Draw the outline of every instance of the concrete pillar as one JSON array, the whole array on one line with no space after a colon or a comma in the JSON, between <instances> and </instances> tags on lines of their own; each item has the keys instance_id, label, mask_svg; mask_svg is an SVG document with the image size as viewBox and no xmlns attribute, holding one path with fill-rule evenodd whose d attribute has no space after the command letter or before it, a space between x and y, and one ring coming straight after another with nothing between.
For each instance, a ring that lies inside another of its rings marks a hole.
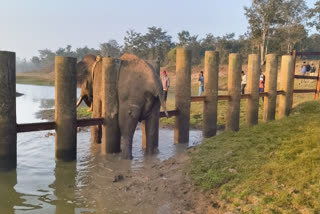
<instances>
[{"instance_id":1,"label":"concrete pillar","mask_svg":"<svg viewBox=\"0 0 320 214\"><path fill-rule=\"evenodd\" d=\"M248 63L247 84L247 91L249 92L250 96L247 101L246 121L247 121L248 126L252 126L258 124L259 101L259 87L260 67L260 60L258 55L256 54L250 54L248 57Z\"/></svg>"},{"instance_id":2,"label":"concrete pillar","mask_svg":"<svg viewBox=\"0 0 320 214\"><path fill-rule=\"evenodd\" d=\"M229 55L228 77L228 94L230 97L228 103L226 122L226 130L238 131L239 129L240 106L241 88L241 66L242 68L240 54L236 54L234 53Z\"/></svg>"},{"instance_id":3,"label":"concrete pillar","mask_svg":"<svg viewBox=\"0 0 320 214\"><path fill-rule=\"evenodd\" d=\"M15 66L16 64L15 59L16 57L14 52L0 51L0 109L0 170L12 169L16 168L17 160L17 144L16 121L16 76Z\"/></svg>"},{"instance_id":4,"label":"concrete pillar","mask_svg":"<svg viewBox=\"0 0 320 214\"><path fill-rule=\"evenodd\" d=\"M119 125L118 122L118 110L119 112L118 103L118 98L117 87L119 66L120 62L110 57L104 57L102 60L102 89L103 93L102 98L102 116L104 119L104 123L102 129L102 153L116 153L120 152L120 142L121 138Z\"/></svg>"},{"instance_id":5,"label":"concrete pillar","mask_svg":"<svg viewBox=\"0 0 320 214\"><path fill-rule=\"evenodd\" d=\"M279 102L279 117L282 118L289 115L291 110L291 101L293 94L293 87L292 83L293 73L293 57L290 55L285 55L283 56L282 57L281 63L280 84L280 90L283 90L285 93L282 95L280 95Z\"/></svg>"},{"instance_id":6,"label":"concrete pillar","mask_svg":"<svg viewBox=\"0 0 320 214\"><path fill-rule=\"evenodd\" d=\"M203 107L203 137L208 138L216 135L217 125L217 115L218 93L218 83L219 61L219 52L211 51L205 51L204 74L204 85L205 99Z\"/></svg>"},{"instance_id":7,"label":"concrete pillar","mask_svg":"<svg viewBox=\"0 0 320 214\"><path fill-rule=\"evenodd\" d=\"M266 57L266 72L265 70L266 75L265 86L265 90L268 94L268 95L264 97L263 119L264 121L268 121L276 119L275 118L276 109L277 91L277 86L278 68L278 64L277 55L275 54L268 54Z\"/></svg>"},{"instance_id":8,"label":"concrete pillar","mask_svg":"<svg viewBox=\"0 0 320 214\"><path fill-rule=\"evenodd\" d=\"M76 122L77 118L76 109L76 90L77 86L76 63L76 58L68 57L56 56L55 59L55 121L56 125L55 146L55 154L56 160L72 161L76 159L77 145L77 131Z\"/></svg>"},{"instance_id":9,"label":"concrete pillar","mask_svg":"<svg viewBox=\"0 0 320 214\"><path fill-rule=\"evenodd\" d=\"M176 143L187 143L189 140L190 111L191 91L191 64L192 54L191 50L187 50L186 48L178 48L176 52L176 92L175 100L176 108L179 112L179 115L175 117L174 141Z\"/></svg>"}]
</instances>

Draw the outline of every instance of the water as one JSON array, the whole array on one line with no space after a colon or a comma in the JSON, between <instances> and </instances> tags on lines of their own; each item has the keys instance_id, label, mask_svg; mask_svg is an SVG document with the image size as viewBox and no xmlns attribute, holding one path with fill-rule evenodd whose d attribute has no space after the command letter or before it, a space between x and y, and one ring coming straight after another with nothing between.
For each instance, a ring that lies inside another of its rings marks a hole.
<instances>
[{"instance_id":1,"label":"water","mask_svg":"<svg viewBox=\"0 0 320 214\"><path fill-rule=\"evenodd\" d=\"M134 212L134 207L125 207L122 200L123 196L121 192L114 189L112 181L115 173L121 173L130 170L143 170L145 166L159 162L181 153L189 146L195 145L200 143L202 139L200 131L194 130L190 131L190 141L189 145L173 145L173 130L161 129L159 139L159 152L151 156L144 156L141 146L141 130L137 130L134 137L133 150L134 160L121 160L119 155L101 155L99 145L92 146L90 142L90 132L80 132L77 136L77 161L67 163L59 162L55 162L54 155L54 136L46 137L47 131L23 133L18 133L17 158L17 169L9 172L0 172L0 214L5 213L92 213L99 212L99 203L95 196L99 192L104 191L111 196L103 200L104 206L108 206L109 213L124 213L128 210ZM42 121L34 116L38 111L46 109L54 108L54 87L46 86L38 86L17 84L17 91L25 95L17 98L17 123L28 123ZM145 213L141 207L136 213ZM80 92L78 89L78 97Z\"/></svg>"}]
</instances>

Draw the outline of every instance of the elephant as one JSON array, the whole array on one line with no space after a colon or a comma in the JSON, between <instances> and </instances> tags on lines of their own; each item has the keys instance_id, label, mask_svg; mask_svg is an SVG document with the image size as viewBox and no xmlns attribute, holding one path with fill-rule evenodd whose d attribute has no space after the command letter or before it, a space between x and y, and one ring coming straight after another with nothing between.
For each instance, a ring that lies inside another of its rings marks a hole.
<instances>
[{"instance_id":1,"label":"elephant","mask_svg":"<svg viewBox=\"0 0 320 214\"><path fill-rule=\"evenodd\" d=\"M119 68L118 79L118 118L121 137L121 153L123 158L128 159L132 159L132 142L134 133L138 123L145 119L146 141L148 145L153 145L153 141L158 138L158 124L160 108L162 106L167 115L165 102L163 98L163 91L161 81L159 76L150 62L140 59L136 56L131 54L125 54L120 57L121 63ZM102 61L100 56L86 55L83 60L77 63L76 67L78 78L78 83L81 87L81 92L80 97L77 103L77 108L83 100L89 107L93 118L101 117L102 89ZM101 126L93 126L91 129L91 139L92 143L101 143ZM153 152L153 146L150 152Z\"/></svg>"}]
</instances>

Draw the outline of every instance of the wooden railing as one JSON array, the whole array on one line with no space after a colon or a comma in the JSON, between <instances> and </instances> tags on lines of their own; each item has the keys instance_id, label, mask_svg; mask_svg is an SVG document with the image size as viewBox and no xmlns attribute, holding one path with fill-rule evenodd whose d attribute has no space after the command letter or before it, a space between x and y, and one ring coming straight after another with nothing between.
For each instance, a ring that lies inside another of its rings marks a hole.
<instances>
[{"instance_id":1,"label":"wooden railing","mask_svg":"<svg viewBox=\"0 0 320 214\"><path fill-rule=\"evenodd\" d=\"M23 124L17 124L17 132L20 133L25 132L40 131L51 130L55 129L55 124L54 120L49 122L27 123ZM89 118L87 119L81 119L77 120L77 127L82 127L98 125L102 125L103 123L104 118ZM179 112L178 110L169 110L168 113L168 117L178 116ZM160 118L165 117L166 117L165 112L160 112Z\"/></svg>"}]
</instances>

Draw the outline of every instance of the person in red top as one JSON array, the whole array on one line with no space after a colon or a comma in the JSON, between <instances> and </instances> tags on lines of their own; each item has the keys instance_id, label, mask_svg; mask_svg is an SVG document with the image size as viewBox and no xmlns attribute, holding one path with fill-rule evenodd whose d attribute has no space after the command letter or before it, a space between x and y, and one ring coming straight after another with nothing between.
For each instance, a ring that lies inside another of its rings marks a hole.
<instances>
[{"instance_id":1,"label":"person in red top","mask_svg":"<svg viewBox=\"0 0 320 214\"><path fill-rule=\"evenodd\" d=\"M263 93L264 92L265 80L265 76L260 69L260 73L259 86L259 93ZM264 97L262 97L262 101L264 101Z\"/></svg>"}]
</instances>

